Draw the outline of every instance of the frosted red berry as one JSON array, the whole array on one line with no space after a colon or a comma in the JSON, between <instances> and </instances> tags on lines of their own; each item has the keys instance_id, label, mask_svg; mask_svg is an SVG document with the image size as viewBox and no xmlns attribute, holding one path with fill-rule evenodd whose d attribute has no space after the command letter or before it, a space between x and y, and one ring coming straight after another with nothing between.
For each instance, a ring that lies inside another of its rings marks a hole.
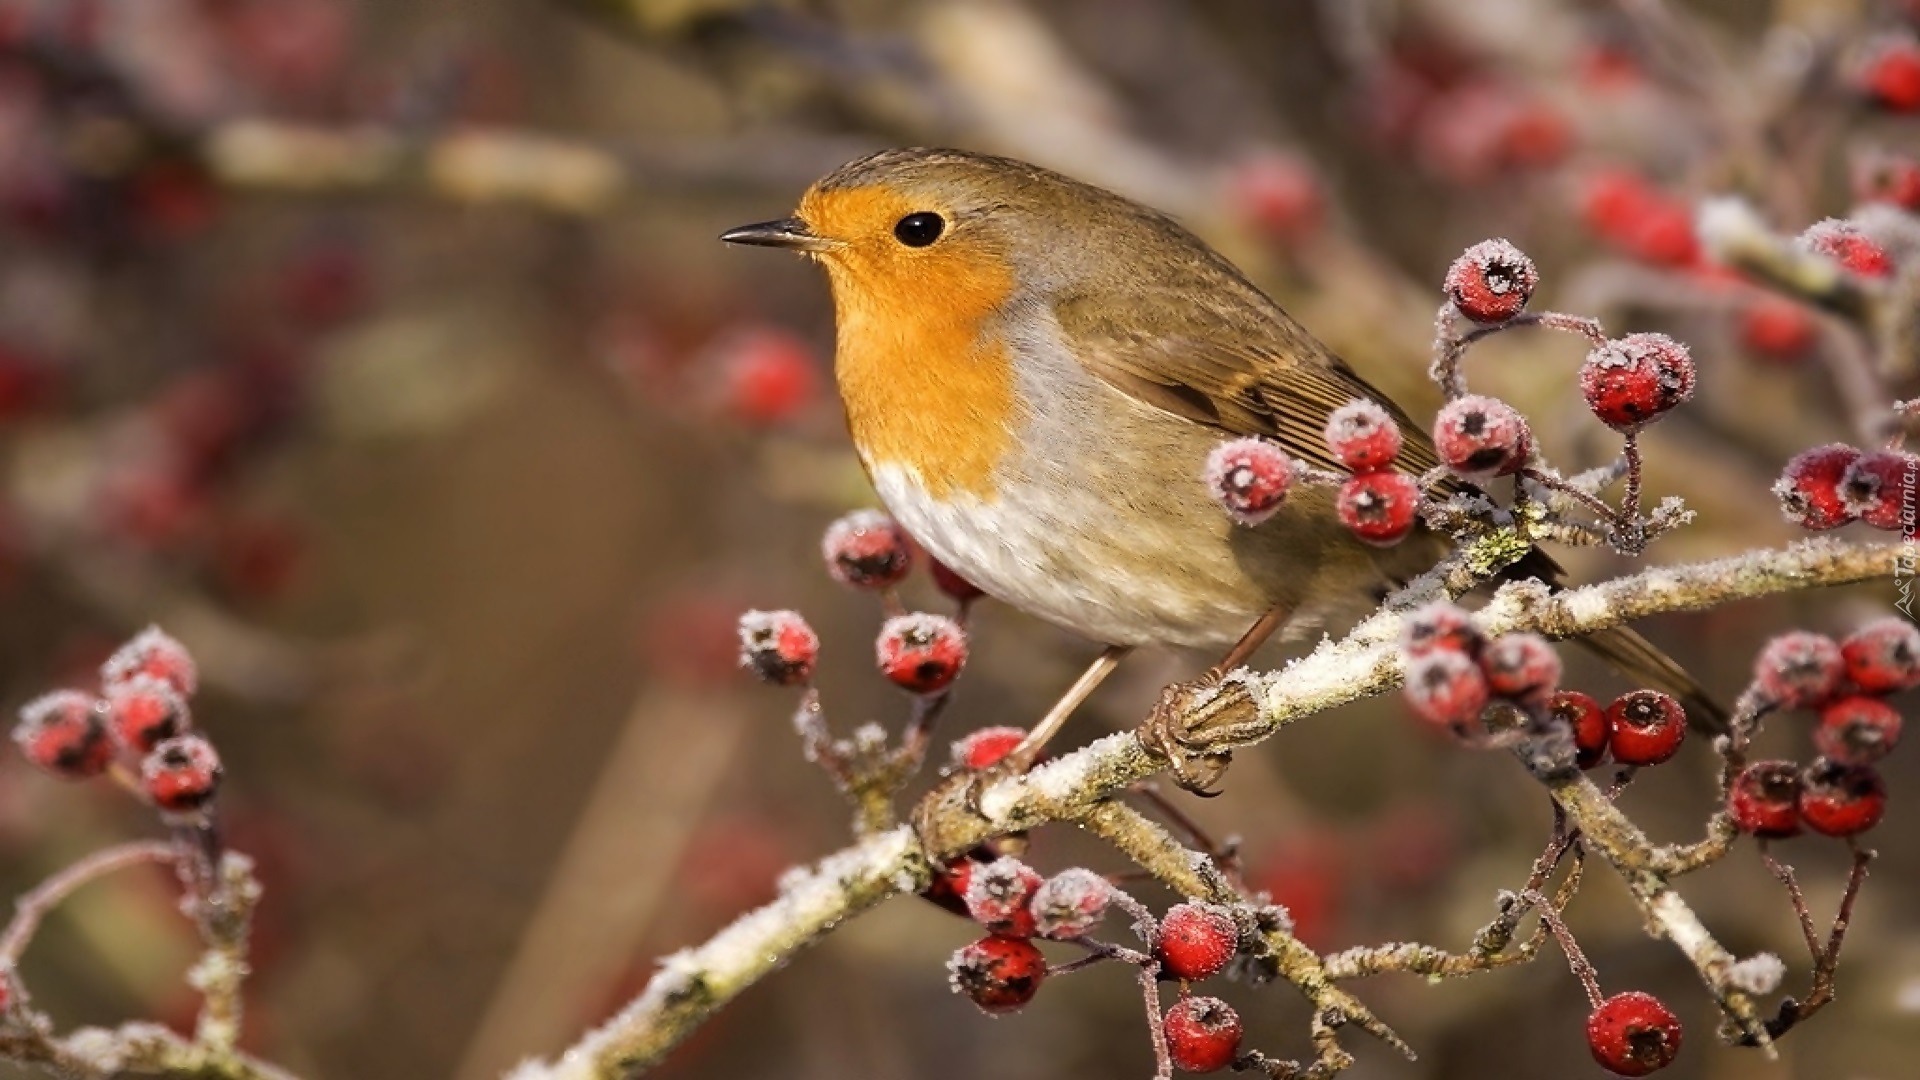
<instances>
[{"instance_id":1,"label":"frosted red berry","mask_svg":"<svg viewBox=\"0 0 1920 1080\"><path fill-rule=\"evenodd\" d=\"M124 644L103 663L101 671L102 685L109 688L134 676L144 674L165 680L181 695L190 697L196 692L198 684L197 666L190 653L179 641L155 627L149 627Z\"/></svg>"},{"instance_id":2,"label":"frosted red berry","mask_svg":"<svg viewBox=\"0 0 1920 1080\"><path fill-rule=\"evenodd\" d=\"M983 590L939 560L929 558L930 574L937 588L945 595L954 600L966 603L985 595Z\"/></svg>"},{"instance_id":3,"label":"frosted red berry","mask_svg":"<svg viewBox=\"0 0 1920 1080\"><path fill-rule=\"evenodd\" d=\"M1640 1077L1662 1069L1673 1062L1681 1049L1682 1029L1679 1020L1657 997L1640 991L1630 991L1611 996L1594 1009L1587 1022L1587 1039L1595 1062L1619 1076Z\"/></svg>"},{"instance_id":4,"label":"frosted red berry","mask_svg":"<svg viewBox=\"0 0 1920 1080\"><path fill-rule=\"evenodd\" d=\"M934 693L945 689L959 675L967 660L968 644L964 630L952 619L938 614L914 613L890 618L883 625L876 642L876 662L883 675L896 685L916 693Z\"/></svg>"},{"instance_id":5,"label":"frosted red berry","mask_svg":"<svg viewBox=\"0 0 1920 1080\"><path fill-rule=\"evenodd\" d=\"M995 1014L1017 1010L1031 1001L1046 976L1047 964L1039 949L1028 940L990 936L974 942L955 952L948 965L950 983L956 992L965 996L984 1012Z\"/></svg>"},{"instance_id":6,"label":"frosted red berry","mask_svg":"<svg viewBox=\"0 0 1920 1080\"><path fill-rule=\"evenodd\" d=\"M1036 933L1046 938L1065 939L1085 936L1102 918L1112 898L1112 887L1103 876L1084 868L1069 868L1047 879L1034 893L1030 903Z\"/></svg>"},{"instance_id":7,"label":"frosted red berry","mask_svg":"<svg viewBox=\"0 0 1920 1080\"><path fill-rule=\"evenodd\" d=\"M965 918L972 918L965 902L965 894L978 861L968 856L961 856L949 861L941 867L935 869L929 885L920 893L922 897L955 914Z\"/></svg>"},{"instance_id":8,"label":"frosted red berry","mask_svg":"<svg viewBox=\"0 0 1920 1080\"><path fill-rule=\"evenodd\" d=\"M1408 614L1404 619L1401 636L1401 649L1408 658L1417 658L1437 650L1458 651L1477 658L1486 642L1468 612L1452 603L1440 601L1422 607Z\"/></svg>"},{"instance_id":9,"label":"frosted red berry","mask_svg":"<svg viewBox=\"0 0 1920 1080\"><path fill-rule=\"evenodd\" d=\"M1882 108L1897 112L1920 112L1920 44L1908 37L1894 36L1877 42L1865 59L1859 74L1861 89L1869 99Z\"/></svg>"},{"instance_id":10,"label":"frosted red berry","mask_svg":"<svg viewBox=\"0 0 1920 1080\"><path fill-rule=\"evenodd\" d=\"M905 579L912 569L913 546L905 531L889 516L881 511L866 509L851 512L832 522L823 534L822 551L829 573L837 580L854 588L881 589L890 587Z\"/></svg>"},{"instance_id":11,"label":"frosted red berry","mask_svg":"<svg viewBox=\"0 0 1920 1080\"><path fill-rule=\"evenodd\" d=\"M1003 857L976 866L971 872L963 898L970 916L994 935L1012 937L1032 937L1035 932L1035 917L1029 903L1043 882L1042 876L1023 862L1011 857Z\"/></svg>"},{"instance_id":12,"label":"frosted red berry","mask_svg":"<svg viewBox=\"0 0 1920 1080\"><path fill-rule=\"evenodd\" d=\"M1900 531L1913 528L1916 503L1915 483L1920 482L1920 457L1906 452L1881 450L1862 453L1849 464L1838 485L1839 495L1846 510L1874 528L1890 531Z\"/></svg>"},{"instance_id":13,"label":"frosted red berry","mask_svg":"<svg viewBox=\"0 0 1920 1080\"><path fill-rule=\"evenodd\" d=\"M1692 396L1696 379L1694 364L1686 347L1669 336L1655 333L1637 333L1607 342L1591 351L1583 364L1579 376L1582 393L1592 412L1610 427L1623 432L1635 431L1666 413Z\"/></svg>"},{"instance_id":14,"label":"frosted red berry","mask_svg":"<svg viewBox=\"0 0 1920 1080\"><path fill-rule=\"evenodd\" d=\"M1608 719L1612 728L1609 749L1615 761L1623 765L1636 766L1657 765L1673 757L1684 740L1687 724L1685 711L1676 699L1659 691L1643 689L1623 694L1608 706Z\"/></svg>"},{"instance_id":15,"label":"frosted red berry","mask_svg":"<svg viewBox=\"0 0 1920 1080\"><path fill-rule=\"evenodd\" d=\"M1283 504L1294 480L1294 468L1291 460L1278 445L1259 438L1248 437L1220 443L1208 456L1203 472L1203 478L1212 496L1236 523L1249 527L1256 526L1272 517Z\"/></svg>"},{"instance_id":16,"label":"frosted red berry","mask_svg":"<svg viewBox=\"0 0 1920 1080\"><path fill-rule=\"evenodd\" d=\"M1477 721L1491 697L1485 676L1477 663L1464 653L1450 650L1437 650L1422 656L1411 658L1407 664L1403 695L1415 714L1428 723L1440 727L1459 728Z\"/></svg>"},{"instance_id":17,"label":"frosted red berry","mask_svg":"<svg viewBox=\"0 0 1920 1080\"><path fill-rule=\"evenodd\" d=\"M1539 635L1530 633L1509 633L1495 639L1481 655L1480 664L1491 694L1512 700L1524 706L1545 706L1556 690L1562 671L1560 657L1552 645Z\"/></svg>"},{"instance_id":18,"label":"frosted red berry","mask_svg":"<svg viewBox=\"0 0 1920 1080\"><path fill-rule=\"evenodd\" d=\"M816 634L802 616L791 610L763 611L754 610L744 613L739 620L740 663L762 680L775 685L790 686L805 685L811 681L815 670L820 644Z\"/></svg>"},{"instance_id":19,"label":"frosted red berry","mask_svg":"<svg viewBox=\"0 0 1920 1080\"><path fill-rule=\"evenodd\" d=\"M1444 287L1455 307L1470 320L1484 324L1508 321L1523 310L1539 281L1539 275L1531 259L1505 239L1489 239L1471 246L1452 263L1445 277Z\"/></svg>"},{"instance_id":20,"label":"frosted red berry","mask_svg":"<svg viewBox=\"0 0 1920 1080\"><path fill-rule=\"evenodd\" d=\"M1376 546L1388 546L1398 543L1410 533L1417 521L1421 493L1413 477L1394 471L1380 471L1353 476L1340 486L1336 501L1336 511L1340 521L1361 540Z\"/></svg>"},{"instance_id":21,"label":"frosted red berry","mask_svg":"<svg viewBox=\"0 0 1920 1080\"><path fill-rule=\"evenodd\" d=\"M1229 1067L1237 1060L1244 1027L1236 1012L1219 997L1183 997L1166 1011L1162 1024L1170 1058L1178 1070L1190 1073L1210 1073Z\"/></svg>"},{"instance_id":22,"label":"frosted red berry","mask_svg":"<svg viewBox=\"0 0 1920 1080\"><path fill-rule=\"evenodd\" d=\"M1727 811L1734 824L1742 831L1766 838L1784 838L1799 834L1801 826L1799 803L1801 792L1801 767L1795 763L1775 760L1751 763L1737 775L1729 791Z\"/></svg>"},{"instance_id":23,"label":"frosted red berry","mask_svg":"<svg viewBox=\"0 0 1920 1080\"><path fill-rule=\"evenodd\" d=\"M1758 654L1754 667L1754 679L1761 692L1771 701L1790 708L1816 707L1836 695L1846 668L1841 647L1827 636L1804 631L1793 631L1774 638Z\"/></svg>"},{"instance_id":24,"label":"frosted red berry","mask_svg":"<svg viewBox=\"0 0 1920 1080\"><path fill-rule=\"evenodd\" d=\"M1887 251L1863 232L1857 224L1843 219L1827 219L1808 228L1799 238L1800 244L1808 250L1831 259L1851 273L1867 278L1886 278L1892 276L1895 267Z\"/></svg>"},{"instance_id":25,"label":"frosted red berry","mask_svg":"<svg viewBox=\"0 0 1920 1080\"><path fill-rule=\"evenodd\" d=\"M1804 450L1793 458L1771 489L1786 519L1809 530L1822 531L1840 527L1854 520L1854 515L1840 491L1840 483L1861 452L1852 447L1836 443Z\"/></svg>"},{"instance_id":26,"label":"frosted red berry","mask_svg":"<svg viewBox=\"0 0 1920 1080\"><path fill-rule=\"evenodd\" d=\"M1886 616L1868 624L1848 636L1840 646L1847 678L1863 691L1870 693L1893 693L1920 685L1920 628L1900 616Z\"/></svg>"},{"instance_id":27,"label":"frosted red berry","mask_svg":"<svg viewBox=\"0 0 1920 1080\"><path fill-rule=\"evenodd\" d=\"M1239 928L1231 910L1223 906L1188 900L1172 906L1162 918L1153 953L1160 960L1162 975L1186 981L1204 980L1224 970L1239 948Z\"/></svg>"},{"instance_id":28,"label":"frosted red berry","mask_svg":"<svg viewBox=\"0 0 1920 1080\"><path fill-rule=\"evenodd\" d=\"M1886 790L1878 771L1870 765L1848 765L1820 758L1803 772L1799 807L1802 819L1808 828L1827 836L1847 837L1871 830L1885 813Z\"/></svg>"},{"instance_id":29,"label":"frosted red berry","mask_svg":"<svg viewBox=\"0 0 1920 1080\"><path fill-rule=\"evenodd\" d=\"M1768 295L1747 304L1739 313L1739 336L1744 347L1755 355L1776 360L1789 361L1803 358L1817 337L1817 326L1811 313L1804 305L1785 298Z\"/></svg>"},{"instance_id":30,"label":"frosted red berry","mask_svg":"<svg viewBox=\"0 0 1920 1080\"><path fill-rule=\"evenodd\" d=\"M1561 691L1554 694L1548 704L1549 713L1555 719L1566 725L1573 738L1577 753L1576 764L1583 769L1592 769L1603 761L1612 735L1612 728L1605 709L1593 696L1577 691Z\"/></svg>"},{"instance_id":31,"label":"frosted red berry","mask_svg":"<svg viewBox=\"0 0 1920 1080\"><path fill-rule=\"evenodd\" d=\"M1324 433L1326 443L1336 459L1353 472L1368 472L1388 468L1402 449L1403 437L1393 416L1377 402L1357 398L1335 410L1329 417Z\"/></svg>"},{"instance_id":32,"label":"frosted red berry","mask_svg":"<svg viewBox=\"0 0 1920 1080\"><path fill-rule=\"evenodd\" d=\"M1027 734L1026 729L1010 726L990 726L970 733L952 744L952 761L955 766L971 770L983 770L998 764L1022 742Z\"/></svg>"},{"instance_id":33,"label":"frosted red berry","mask_svg":"<svg viewBox=\"0 0 1920 1080\"><path fill-rule=\"evenodd\" d=\"M12 737L24 756L38 767L56 776L78 779L99 775L111 761L115 748L107 728L103 704L93 697L75 690L59 690L38 697L22 707Z\"/></svg>"},{"instance_id":34,"label":"frosted red berry","mask_svg":"<svg viewBox=\"0 0 1920 1080\"><path fill-rule=\"evenodd\" d=\"M1899 712L1880 698L1853 694L1836 700L1822 708L1814 736L1815 749L1824 757L1848 765L1867 765L1882 759L1899 743L1902 727L1902 718Z\"/></svg>"},{"instance_id":35,"label":"frosted red berry","mask_svg":"<svg viewBox=\"0 0 1920 1080\"><path fill-rule=\"evenodd\" d=\"M137 674L107 686L104 697L105 709L110 732L120 745L139 753L146 753L162 741L185 733L192 726L185 698L168 681L153 675Z\"/></svg>"},{"instance_id":36,"label":"frosted red berry","mask_svg":"<svg viewBox=\"0 0 1920 1080\"><path fill-rule=\"evenodd\" d=\"M171 813L194 813L209 805L217 792L222 776L221 762L211 743L197 734L187 734L162 741L146 755L141 766L141 788L156 807Z\"/></svg>"},{"instance_id":37,"label":"frosted red berry","mask_svg":"<svg viewBox=\"0 0 1920 1080\"><path fill-rule=\"evenodd\" d=\"M1532 449L1531 432L1523 416L1511 406L1496 399L1480 395L1468 395L1446 403L1436 418L1434 432L1435 448L1442 462L1455 472L1465 477L1479 479L1513 474L1525 466Z\"/></svg>"}]
</instances>

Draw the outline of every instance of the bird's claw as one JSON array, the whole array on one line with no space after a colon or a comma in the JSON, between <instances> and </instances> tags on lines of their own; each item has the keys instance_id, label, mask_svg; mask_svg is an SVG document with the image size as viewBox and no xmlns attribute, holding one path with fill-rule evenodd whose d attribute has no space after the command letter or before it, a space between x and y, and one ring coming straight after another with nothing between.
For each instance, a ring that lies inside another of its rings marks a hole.
<instances>
[{"instance_id":1,"label":"bird's claw","mask_svg":"<svg viewBox=\"0 0 1920 1080\"><path fill-rule=\"evenodd\" d=\"M1215 788L1231 762L1231 751L1220 744L1234 742L1241 733L1256 734L1262 729L1258 707L1247 681L1210 673L1198 681L1169 685L1136 735L1148 752L1166 760L1174 781L1185 790L1204 797L1217 795Z\"/></svg>"}]
</instances>

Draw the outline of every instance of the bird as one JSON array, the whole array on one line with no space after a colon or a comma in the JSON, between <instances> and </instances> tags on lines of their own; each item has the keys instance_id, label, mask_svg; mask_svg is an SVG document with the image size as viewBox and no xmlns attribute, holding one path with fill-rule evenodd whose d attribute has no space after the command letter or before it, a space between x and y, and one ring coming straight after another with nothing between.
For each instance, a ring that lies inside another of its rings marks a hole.
<instances>
[{"instance_id":1,"label":"bird","mask_svg":"<svg viewBox=\"0 0 1920 1080\"><path fill-rule=\"evenodd\" d=\"M1203 461L1222 440L1257 435L1316 469L1339 469L1323 437L1330 412L1355 399L1373 400L1394 415L1406 438L1399 464L1420 475L1438 464L1425 432L1217 252L1167 215L1118 194L1023 161L956 149L911 148L884 150L844 164L808 187L792 216L726 230L721 241L796 251L825 268L836 315L835 375L852 443L877 495L900 525L935 558L991 596L1105 647L1015 752L1025 764L1130 650L1149 645L1225 651L1211 678L1242 662L1273 632L1295 638L1367 611L1393 586L1433 566L1451 541L1423 527L1395 547L1369 546L1338 522L1331 487L1297 486L1277 515L1251 529L1230 521L1202 482ZM1675 693L1695 708L1718 709L1687 672L1631 630L1622 627L1583 640L1627 675ZM1558 580L1558 567L1537 549L1512 571Z\"/></svg>"}]
</instances>

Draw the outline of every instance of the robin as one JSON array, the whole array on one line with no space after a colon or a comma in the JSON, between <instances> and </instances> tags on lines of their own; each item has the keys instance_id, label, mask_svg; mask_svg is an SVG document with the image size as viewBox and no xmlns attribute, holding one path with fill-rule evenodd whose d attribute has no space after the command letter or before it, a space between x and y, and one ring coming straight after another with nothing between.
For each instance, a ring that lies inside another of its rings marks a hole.
<instances>
[{"instance_id":1,"label":"robin","mask_svg":"<svg viewBox=\"0 0 1920 1080\"><path fill-rule=\"evenodd\" d=\"M1361 397L1392 411L1407 437L1402 462L1418 473L1437 464L1423 431L1206 244L1161 213L1110 192L1020 161L946 149L896 149L864 157L833 171L805 192L793 217L728 230L722 241L800 251L826 268L837 314L836 376L854 446L881 500L928 552L994 597L1108 647L1028 737L1014 760L1025 762L1130 649L1151 644L1229 650L1213 674L1235 667L1276 629L1290 636L1355 616L1378 600L1382 588L1431 567L1448 544L1440 533L1417 532L1393 548L1366 545L1337 521L1330 488L1298 488L1280 513L1253 529L1233 524L1200 479L1207 453L1223 439L1258 434L1319 468L1337 469L1322 435L1330 411ZM1641 637L1621 629L1587 641L1621 671L1718 712L1688 675ZM1522 568L1558 574L1537 551Z\"/></svg>"}]
</instances>

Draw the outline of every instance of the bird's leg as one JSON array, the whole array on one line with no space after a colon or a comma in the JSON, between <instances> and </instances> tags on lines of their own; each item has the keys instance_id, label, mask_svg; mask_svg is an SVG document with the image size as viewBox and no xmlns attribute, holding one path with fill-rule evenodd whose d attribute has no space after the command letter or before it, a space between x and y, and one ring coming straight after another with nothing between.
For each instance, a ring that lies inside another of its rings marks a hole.
<instances>
[{"instance_id":1,"label":"bird's leg","mask_svg":"<svg viewBox=\"0 0 1920 1080\"><path fill-rule=\"evenodd\" d=\"M1223 659L1210 668L1199 680L1206 685L1216 683L1229 672L1239 667L1285 623L1288 613L1286 609L1277 607L1270 609L1253 624L1232 647Z\"/></svg>"},{"instance_id":2,"label":"bird's leg","mask_svg":"<svg viewBox=\"0 0 1920 1080\"><path fill-rule=\"evenodd\" d=\"M1025 772L1033 764L1046 744L1058 731L1074 711L1083 703L1114 669L1122 658L1132 650L1130 646L1109 645L1105 648L1074 683L1031 730L1005 760L1013 772Z\"/></svg>"},{"instance_id":3,"label":"bird's leg","mask_svg":"<svg viewBox=\"0 0 1920 1080\"><path fill-rule=\"evenodd\" d=\"M1194 741L1194 732L1205 731L1209 739L1231 738L1240 730L1251 730L1259 723L1258 711L1243 682L1229 685L1228 676L1237 669L1286 622L1290 610L1275 606L1256 620L1220 661L1192 682L1169 685L1140 730L1141 743L1151 752L1167 759L1176 784L1189 791L1207 796L1223 774L1230 759L1230 751L1202 751Z\"/></svg>"}]
</instances>

